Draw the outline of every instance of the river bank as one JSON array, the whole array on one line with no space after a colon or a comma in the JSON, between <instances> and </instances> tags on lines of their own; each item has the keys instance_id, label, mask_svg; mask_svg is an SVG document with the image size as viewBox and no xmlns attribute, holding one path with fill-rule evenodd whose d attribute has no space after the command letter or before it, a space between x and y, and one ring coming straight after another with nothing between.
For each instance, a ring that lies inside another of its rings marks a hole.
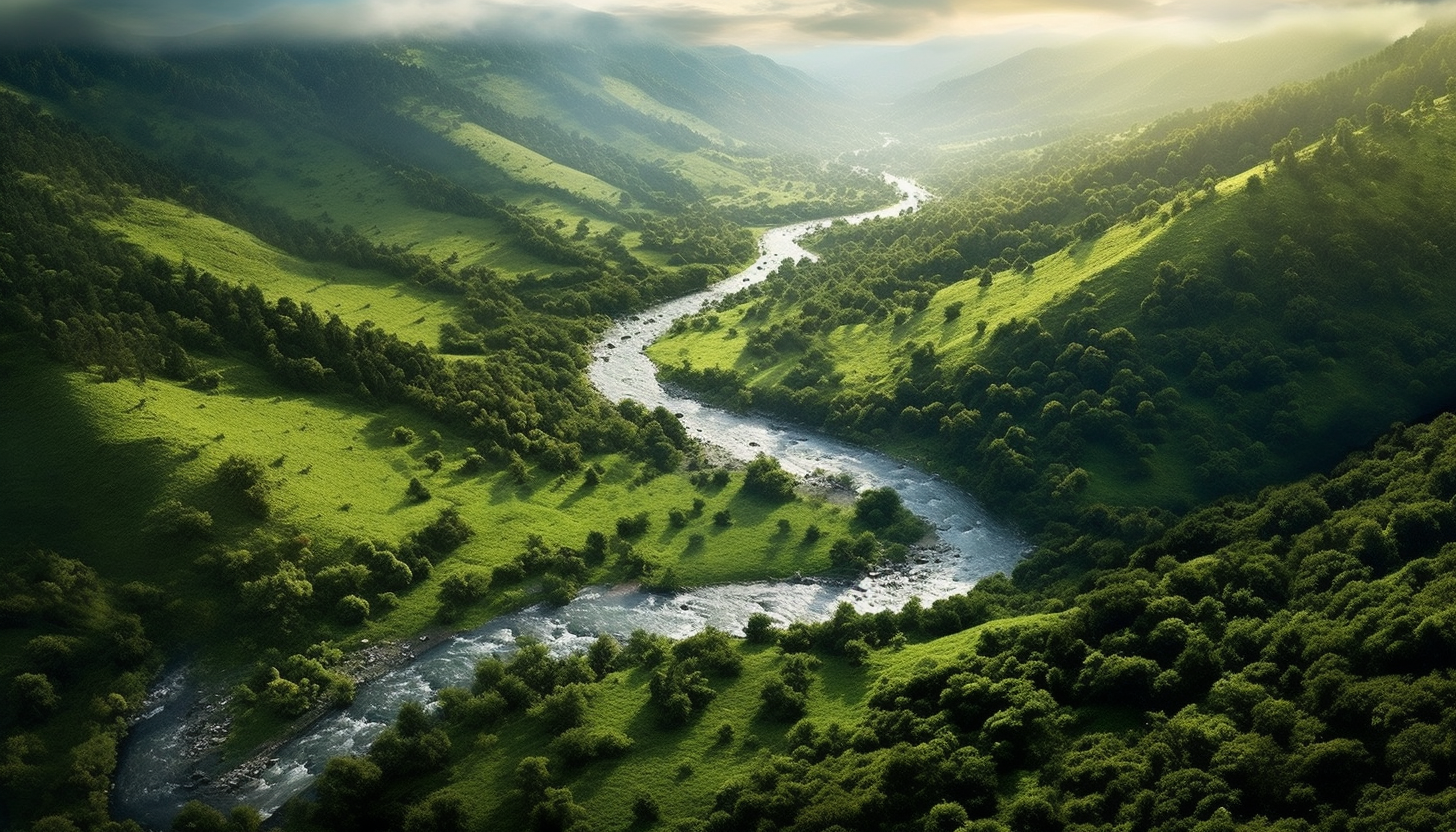
<instances>
[{"instance_id":1,"label":"river bank","mask_svg":"<svg viewBox=\"0 0 1456 832\"><path fill-rule=\"evenodd\" d=\"M475 663L483 656L508 653L521 635L536 638L557 654L585 649L603 632L624 639L637 628L676 639L713 627L739 633L751 614L765 613L778 624L827 619L844 602L864 611L898 609L913 597L926 603L968 590L981 576L1009 571L1028 549L1016 531L995 521L970 497L939 478L890 457L760 415L727 413L664 391L642 350L677 318L767 276L783 259L813 258L796 240L830 221L820 219L765 232L756 264L707 290L662 304L617 323L597 343L587 375L608 400L633 399L650 408L661 406L678 415L689 433L725 456L747 462L760 452L775 457L813 493L829 500L852 502L857 489L891 487L900 493L906 507L933 526L938 543L916 547L905 561L847 581L784 575L782 580L716 586L667 594L646 592L634 586L589 586L565 607L532 607L498 617L469 632L441 635L432 643L404 642L356 651L360 672L368 675L349 708L318 713L289 738L249 756L246 767L210 777L203 791L246 803L269 815L309 786L332 756L363 753L406 701L430 702L443 686L470 686ZM163 827L179 807L200 789L189 765L177 765L186 721L176 709L151 715L129 741L116 788L118 814ZM895 180L907 199L880 211L843 219L852 223L912 210L929 195L908 180Z\"/></svg>"}]
</instances>

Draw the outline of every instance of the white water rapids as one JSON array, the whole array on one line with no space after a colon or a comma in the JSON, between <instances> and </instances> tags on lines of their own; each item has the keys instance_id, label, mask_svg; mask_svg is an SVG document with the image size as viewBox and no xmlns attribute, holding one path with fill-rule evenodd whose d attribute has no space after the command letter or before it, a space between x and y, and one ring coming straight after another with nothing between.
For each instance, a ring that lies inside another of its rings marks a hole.
<instances>
[{"instance_id":1,"label":"white water rapids","mask_svg":"<svg viewBox=\"0 0 1456 832\"><path fill-rule=\"evenodd\" d=\"M630 397L650 408L660 405L675 413L692 434L748 461L761 452L777 457L785 469L800 475L819 471L850 474L857 488L895 487L909 509L933 525L945 545L941 554L865 577L853 585L802 579L708 587L669 595L646 593L632 587L589 587L566 607L533 607L502 617L434 647L409 664L361 687L352 706L324 717L275 752L276 759L234 791L223 791L204 777L188 750L198 742L196 712L202 683L187 668L173 672L156 689L144 717L134 727L123 751L114 796L114 814L164 829L184 803L195 798L222 807L244 802L269 815L312 783L330 757L363 752L407 700L430 702L442 686L470 686L475 662L485 655L509 651L520 634L539 637L559 653L584 648L602 632L624 638L635 628L682 638L709 625L738 634L751 613L766 612L778 622L827 619L844 600L864 612L901 607L913 596L927 602L968 590L979 577L1010 570L1026 552L1026 544L1013 530L994 522L974 500L952 485L889 457L760 415L728 413L664 391L642 349L665 332L673 320L768 276L784 260L815 259L796 242L832 220L817 220L772 229L762 236L759 259L749 268L707 290L665 303L615 324L595 348L589 374L594 385L612 402ZM930 194L908 179L887 177L905 196L899 203L881 210L844 218L852 224L916 209Z\"/></svg>"}]
</instances>

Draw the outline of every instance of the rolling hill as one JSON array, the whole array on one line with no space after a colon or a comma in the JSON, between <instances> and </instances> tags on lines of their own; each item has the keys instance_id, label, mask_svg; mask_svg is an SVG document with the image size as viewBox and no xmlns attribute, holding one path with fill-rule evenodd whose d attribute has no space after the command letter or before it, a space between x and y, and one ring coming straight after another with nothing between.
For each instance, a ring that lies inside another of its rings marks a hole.
<instances>
[{"instance_id":1,"label":"rolling hill","mask_svg":"<svg viewBox=\"0 0 1456 832\"><path fill-rule=\"evenodd\" d=\"M1010 576L991 576L964 595L868 615L845 605L817 624L752 617L741 640L713 629L675 643L641 633L563 657L527 640L433 702L407 706L367 752L338 760L277 822L296 830L689 829L1157 830L1167 832L1447 829L1456 815L1451 561L1456 550L1456 426L1447 414L1456 380L1452 213L1456 33L1434 26L1316 81L1153 121L1134 134L998 143L919 158L942 196L917 214L818 232L819 262L792 264L655 346L666 372L714 397L780 412L931 463L1031 529L1038 547ZM314 42L229 36L138 50L25 45L0 51L0 577L0 826L48 831L138 832L109 813L113 778L128 727L166 661L189 660L231 701L214 753L230 762L356 693L346 648L466 627L506 610L563 603L589 583L636 582L653 589L825 571L852 549L872 564L888 552L855 511L811 494L763 496L766 459L739 473L716 464L669 410L602 401L583 377L588 348L610 319L720 278L753 256L755 227L878 204L883 183L833 159L867 135L819 85L749 53L652 42L590 15L564 36ZM1128 114L1228 52L1192 50L1117 62L1028 55L1055 96L1006 110L1006 130L1052 113L1076 122L1091 82L1100 106ZM261 818L193 802L173 828L248 832ZM1008 70L974 81L985 95Z\"/></svg>"}]
</instances>

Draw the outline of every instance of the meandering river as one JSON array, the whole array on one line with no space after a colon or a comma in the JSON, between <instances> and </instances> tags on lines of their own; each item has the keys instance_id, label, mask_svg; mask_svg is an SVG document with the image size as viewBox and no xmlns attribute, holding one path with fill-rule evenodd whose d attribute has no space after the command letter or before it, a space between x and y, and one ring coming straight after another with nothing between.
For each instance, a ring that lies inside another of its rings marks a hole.
<instances>
[{"instance_id":1,"label":"meandering river","mask_svg":"<svg viewBox=\"0 0 1456 832\"><path fill-rule=\"evenodd\" d=\"M845 600L864 612L899 607L915 595L928 602L967 590L980 577L1010 570L1026 551L1026 543L1011 529L997 523L968 495L935 477L893 459L769 417L728 413L664 391L643 351L678 318L768 276L784 260L815 259L797 241L831 220L819 220L775 228L762 235L759 259L747 269L705 291L668 302L617 323L594 349L589 374L594 385L612 401L630 397L650 407L661 405L676 413L691 433L746 461L761 452L777 457L786 469L802 476L816 471L849 475L858 489L892 485L912 511L934 525L944 546L914 562L846 584L803 579L712 587L667 595L642 592L633 587L590 587L564 608L534 607L496 619L421 652L412 662L362 686L350 708L329 714L279 748L261 770L230 778L205 776L190 751L199 745L197 711L203 704L200 684L186 668L172 672L155 688L146 713L135 725L123 749L114 796L114 813L163 829L186 801L197 798L222 807L244 802L269 815L309 786L330 757L363 752L407 700L429 702L442 686L469 686L477 658L511 650L517 635L535 635L560 652L584 648L602 632L624 638L636 628L681 638L709 626L740 633L750 613L765 612L780 622L826 619ZM886 176L905 197L892 207L843 218L852 223L914 210L930 195L910 180ZM242 780L229 791L218 784L227 779Z\"/></svg>"}]
</instances>

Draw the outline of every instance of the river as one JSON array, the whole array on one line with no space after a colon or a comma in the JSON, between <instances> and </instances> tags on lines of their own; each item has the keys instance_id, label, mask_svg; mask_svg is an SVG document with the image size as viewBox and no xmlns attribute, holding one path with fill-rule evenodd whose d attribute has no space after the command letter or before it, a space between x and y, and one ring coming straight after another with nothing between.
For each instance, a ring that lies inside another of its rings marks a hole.
<instances>
[{"instance_id":1,"label":"river","mask_svg":"<svg viewBox=\"0 0 1456 832\"><path fill-rule=\"evenodd\" d=\"M158 686L123 748L113 800L114 814L163 830L184 803L194 798L223 807L242 802L270 814L309 786L330 757L363 752L407 700L430 702L442 686L470 686L475 662L483 656L510 651L518 635L535 635L559 653L584 648L602 632L622 638L639 628L673 637L684 637L709 626L740 633L750 613L765 612L781 624L796 620L823 620L845 600L864 612L900 607L913 596L927 602L968 590L981 576L1009 571L1026 552L1026 542L1012 529L997 523L968 495L940 479L891 458L770 417L722 411L664 391L642 349L665 332L673 320L765 278L784 260L815 259L797 240L831 221L818 219L773 229L762 235L759 260L743 271L701 292L670 301L613 325L594 350L589 375L594 385L610 400L633 398L650 408L662 405L677 414L689 431L745 461L762 452L777 457L785 469L802 476L817 471L849 475L858 489L893 486L911 511L933 524L943 545L900 567L878 572L851 584L801 579L710 587L667 595L642 592L634 587L589 587L565 607L533 607L496 619L421 652L414 661L360 687L353 705L328 715L279 748L262 771L249 772L241 786L227 792L202 773L190 750L198 744L199 709L221 705L202 699L201 685L186 667L168 673ZM905 196L897 205L845 218L851 224L914 210L930 195L911 180L886 176Z\"/></svg>"}]
</instances>

